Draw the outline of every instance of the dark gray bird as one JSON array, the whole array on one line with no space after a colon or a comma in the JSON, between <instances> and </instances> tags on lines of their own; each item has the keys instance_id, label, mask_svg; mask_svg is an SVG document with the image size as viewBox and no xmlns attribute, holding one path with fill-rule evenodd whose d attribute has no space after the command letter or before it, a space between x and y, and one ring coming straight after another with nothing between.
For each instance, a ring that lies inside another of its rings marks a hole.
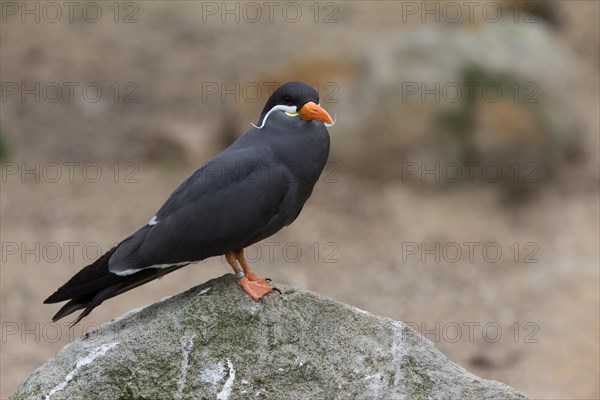
<instances>
[{"instance_id":1,"label":"dark gray bird","mask_svg":"<svg viewBox=\"0 0 600 400\"><path fill-rule=\"evenodd\" d=\"M258 277L250 270L243 253L245 248L272 235L295 220L312 191L327 161L330 143L326 125L334 124L328 113L320 105L317 91L302 82L292 82L279 87L268 100L257 123L229 147L206 163L182 183L148 222L90 265L86 266L43 302L46 303L68 301L53 318L53 322L83 308L74 325L104 301L185 266L215 256L224 255L238 277L238 284L256 301L273 290L266 280Z\"/></svg>"}]
</instances>

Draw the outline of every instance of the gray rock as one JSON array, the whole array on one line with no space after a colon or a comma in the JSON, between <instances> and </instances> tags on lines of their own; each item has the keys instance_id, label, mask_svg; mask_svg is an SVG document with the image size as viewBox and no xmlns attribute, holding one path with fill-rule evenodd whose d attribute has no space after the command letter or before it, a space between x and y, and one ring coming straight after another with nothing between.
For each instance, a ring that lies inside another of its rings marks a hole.
<instances>
[{"instance_id":1,"label":"gray rock","mask_svg":"<svg viewBox=\"0 0 600 400\"><path fill-rule=\"evenodd\" d=\"M312 293L278 285L283 293L274 293L256 303L236 285L231 275L226 275L178 295L125 315L102 326L66 347L32 374L17 390L12 399L141 399L243 399L247 398L298 399L525 399L524 395L501 383L478 378L450 361L427 340L404 324L339 303Z\"/></svg>"},{"instance_id":2,"label":"gray rock","mask_svg":"<svg viewBox=\"0 0 600 400\"><path fill-rule=\"evenodd\" d=\"M331 112L340 116L337 128L331 128L333 159L341 164L344 169L352 169L371 178L398 178L419 184L432 183L443 189L438 180L422 178L425 170L454 163L462 166L461 181L468 180L464 162L477 162L482 165L497 164L501 171L501 182L512 188L524 176L535 175L536 181L551 177L559 168L580 157L582 125L575 81L573 54L545 24L517 24L505 21L452 27L427 25L392 37L369 50L363 77ZM406 165L418 167L418 173L405 176ZM482 181L482 170L475 173L477 181ZM543 185L523 185L532 190ZM526 169L531 166L536 169L532 172ZM447 184L449 179L440 179ZM515 168L519 173L515 178Z\"/></svg>"}]
</instances>

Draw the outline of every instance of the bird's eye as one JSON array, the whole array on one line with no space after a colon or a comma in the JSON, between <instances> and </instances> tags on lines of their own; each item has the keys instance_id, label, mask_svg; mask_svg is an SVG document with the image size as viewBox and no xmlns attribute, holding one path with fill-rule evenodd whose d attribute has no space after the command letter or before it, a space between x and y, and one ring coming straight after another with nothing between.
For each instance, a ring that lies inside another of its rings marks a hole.
<instances>
[{"instance_id":1,"label":"bird's eye","mask_svg":"<svg viewBox=\"0 0 600 400\"><path fill-rule=\"evenodd\" d=\"M286 95L283 98L283 99L286 103L290 103L291 101L291 100L290 96Z\"/></svg>"}]
</instances>

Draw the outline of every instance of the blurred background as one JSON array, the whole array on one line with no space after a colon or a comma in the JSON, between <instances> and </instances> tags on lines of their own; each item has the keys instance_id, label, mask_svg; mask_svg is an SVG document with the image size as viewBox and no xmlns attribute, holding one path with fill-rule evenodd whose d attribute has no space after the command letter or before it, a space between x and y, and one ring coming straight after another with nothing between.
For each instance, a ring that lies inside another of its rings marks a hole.
<instances>
[{"instance_id":1,"label":"blurred background","mask_svg":"<svg viewBox=\"0 0 600 400\"><path fill-rule=\"evenodd\" d=\"M69 341L128 310L149 304L231 271L222 258L207 260L104 303L75 328L49 320L57 309L41 301L85 265L149 219L178 184L205 161L231 143L255 121L273 89L286 81L304 80L319 90L322 104L338 121L330 130L332 145L330 162L296 223L246 252L257 273L409 324L435 343L451 360L482 377L504 381L535 399L600 398L599 377L599 105L599 3L594 1L506 1L199 2L135 1L1 2L1 78L0 153L2 164L1 199L1 398L6 398L34 370Z\"/></svg>"}]
</instances>

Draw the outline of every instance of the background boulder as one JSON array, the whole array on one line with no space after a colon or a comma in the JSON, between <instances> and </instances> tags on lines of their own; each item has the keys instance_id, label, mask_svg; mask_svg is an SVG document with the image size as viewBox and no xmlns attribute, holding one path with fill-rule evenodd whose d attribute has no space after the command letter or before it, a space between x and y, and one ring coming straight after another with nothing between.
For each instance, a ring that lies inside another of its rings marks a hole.
<instances>
[{"instance_id":1,"label":"background boulder","mask_svg":"<svg viewBox=\"0 0 600 400\"><path fill-rule=\"evenodd\" d=\"M396 33L360 53L338 57L337 64L318 58L312 59L312 65L327 66L316 70L297 59L272 74L249 77L250 82L284 82L298 77L318 87L322 95L321 103L332 113L339 116L336 129L332 129L332 160L345 169L371 179L394 179L443 188L449 185L439 185L440 179L433 179L423 172L437 170L443 181L454 183L471 179L466 172L468 163L478 164L475 181L501 183L500 187L512 193L539 188L530 181L551 178L559 168L577 159L582 153L582 131L571 50L558 39L554 30L548 24L516 24L511 21L449 28L426 25L407 32ZM236 121L231 131L242 133L256 116L256 107L241 102L223 104L232 111L222 113L226 128Z\"/></svg>"}]
</instances>

